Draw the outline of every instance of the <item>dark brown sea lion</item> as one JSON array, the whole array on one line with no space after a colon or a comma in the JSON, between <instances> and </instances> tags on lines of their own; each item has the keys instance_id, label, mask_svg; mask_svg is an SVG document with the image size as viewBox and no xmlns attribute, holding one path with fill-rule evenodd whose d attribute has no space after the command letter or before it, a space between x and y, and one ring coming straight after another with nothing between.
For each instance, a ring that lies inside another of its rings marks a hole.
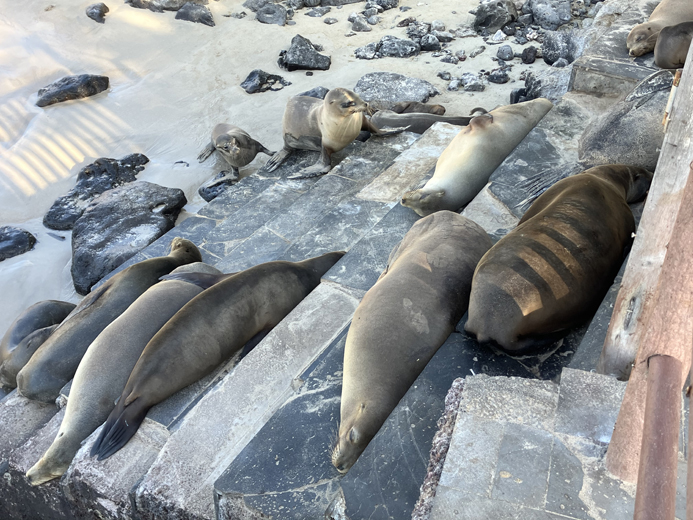
<instances>
[{"instance_id":1,"label":"dark brown sea lion","mask_svg":"<svg viewBox=\"0 0 693 520\"><path fill-rule=\"evenodd\" d=\"M118 451L137 431L149 408L208 374L218 365L229 358L257 335L267 333L277 324L320 283L321 276L343 256L344 252L339 251L298 262L277 261L261 264L223 280L190 301L150 340L136 364L114 409L90 452L101 460Z\"/></svg>"},{"instance_id":2,"label":"dark brown sea lion","mask_svg":"<svg viewBox=\"0 0 693 520\"><path fill-rule=\"evenodd\" d=\"M642 199L650 185L652 174L643 168L617 164L599 166L559 181L535 200L515 229L496 243L480 261L474 275L466 330L475 335L480 342L492 340L508 351L522 351L556 339L568 329L588 319L597 309L620 267L635 230L634 218L628 204Z\"/></svg>"},{"instance_id":3,"label":"dark brown sea lion","mask_svg":"<svg viewBox=\"0 0 693 520\"><path fill-rule=\"evenodd\" d=\"M666 69L672 69L683 68L686 59L693 35L693 21L689 21L672 26L665 27L661 30L654 49L655 60L655 64L660 67Z\"/></svg>"},{"instance_id":4,"label":"dark brown sea lion","mask_svg":"<svg viewBox=\"0 0 693 520\"><path fill-rule=\"evenodd\" d=\"M134 366L148 342L183 305L209 287L229 276L206 264L196 262L178 268L172 272L173 279L165 279L151 287L101 332L91 344L81 361L74 377L64 417L55 440L41 458L27 473L27 479L33 485L38 485L61 476L67 469L84 440L105 421L115 405L115 401L121 393Z\"/></svg>"},{"instance_id":5,"label":"dark brown sea lion","mask_svg":"<svg viewBox=\"0 0 693 520\"><path fill-rule=\"evenodd\" d=\"M476 264L493 243L486 232L474 222L453 212L439 211L415 223L391 255L386 269L377 282L366 294L356 310L346 339L341 406L341 418L337 444L332 455L332 463L341 472L345 472L352 466L431 358L452 332L467 309L472 277Z\"/></svg>"},{"instance_id":6,"label":"dark brown sea lion","mask_svg":"<svg viewBox=\"0 0 693 520\"><path fill-rule=\"evenodd\" d=\"M73 377L82 357L93 340L114 320L119 316L141 295L150 287L159 281L160 277L169 273L178 266L201 260L200 252L191 241L176 237L171 244L171 250L168 256L152 258L135 264L116 274L101 286L87 295L36 352L31 359L17 375L18 392L28 398L44 402L52 402L58 395L62 387Z\"/></svg>"},{"instance_id":7,"label":"dark brown sea lion","mask_svg":"<svg viewBox=\"0 0 693 520\"><path fill-rule=\"evenodd\" d=\"M383 132L373 126L365 116L368 105L356 94L348 89L337 88L329 91L323 100L306 96L295 96L289 99L283 119L284 148L274 155L267 163L266 167L269 172L274 171L295 149L321 151L321 156L316 164L302 170L291 178L309 178L329 172L331 168L330 158L332 154L344 148L352 142L362 130L366 130L377 136L391 135L403 131L399 129Z\"/></svg>"}]
</instances>

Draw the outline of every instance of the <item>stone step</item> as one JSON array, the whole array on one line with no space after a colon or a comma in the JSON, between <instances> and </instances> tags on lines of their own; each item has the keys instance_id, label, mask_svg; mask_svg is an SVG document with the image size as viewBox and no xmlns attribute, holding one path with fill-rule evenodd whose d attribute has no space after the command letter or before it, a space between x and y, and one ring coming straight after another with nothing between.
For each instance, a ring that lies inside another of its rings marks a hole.
<instances>
[{"instance_id":1,"label":"stone step","mask_svg":"<svg viewBox=\"0 0 693 520\"><path fill-rule=\"evenodd\" d=\"M618 412L626 384L604 375L564 368L559 384L522 380L516 378L479 376L466 378L454 430L434 499L430 519L523 518L632 519L634 487L612 478L605 469L603 460ZM680 488L677 500L677 517L685 510L685 493ZM679 477L679 487L685 482L685 474Z\"/></svg>"}]
</instances>

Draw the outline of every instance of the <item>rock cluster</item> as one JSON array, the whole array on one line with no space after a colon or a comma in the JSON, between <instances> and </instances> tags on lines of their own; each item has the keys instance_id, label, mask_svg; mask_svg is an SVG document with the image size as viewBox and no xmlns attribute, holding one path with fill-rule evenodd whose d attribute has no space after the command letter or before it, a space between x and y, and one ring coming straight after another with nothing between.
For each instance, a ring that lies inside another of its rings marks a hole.
<instances>
[{"instance_id":1,"label":"rock cluster","mask_svg":"<svg viewBox=\"0 0 693 520\"><path fill-rule=\"evenodd\" d=\"M175 19L183 20L197 23L201 23L208 26L214 27L215 25L212 14L207 7L191 2L187 2L176 13Z\"/></svg>"}]
</instances>

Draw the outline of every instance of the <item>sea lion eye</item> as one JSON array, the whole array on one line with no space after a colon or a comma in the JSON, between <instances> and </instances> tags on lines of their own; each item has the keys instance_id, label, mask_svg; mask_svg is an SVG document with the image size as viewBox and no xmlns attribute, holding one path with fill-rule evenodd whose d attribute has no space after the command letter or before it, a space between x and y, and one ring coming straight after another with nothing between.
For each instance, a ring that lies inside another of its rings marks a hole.
<instances>
[{"instance_id":1,"label":"sea lion eye","mask_svg":"<svg viewBox=\"0 0 693 520\"><path fill-rule=\"evenodd\" d=\"M355 428L351 428L348 435L348 439L350 443L355 444L358 442L359 435Z\"/></svg>"},{"instance_id":2,"label":"sea lion eye","mask_svg":"<svg viewBox=\"0 0 693 520\"><path fill-rule=\"evenodd\" d=\"M343 103L341 105L342 108L347 108L353 106L355 106L355 102L351 101Z\"/></svg>"}]
</instances>

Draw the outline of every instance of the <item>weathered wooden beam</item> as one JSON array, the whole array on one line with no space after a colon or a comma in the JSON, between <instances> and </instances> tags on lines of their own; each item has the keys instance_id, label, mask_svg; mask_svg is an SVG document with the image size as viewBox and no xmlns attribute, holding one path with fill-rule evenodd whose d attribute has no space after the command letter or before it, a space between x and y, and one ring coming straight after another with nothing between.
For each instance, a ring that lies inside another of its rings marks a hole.
<instances>
[{"instance_id":1,"label":"weathered wooden beam","mask_svg":"<svg viewBox=\"0 0 693 520\"><path fill-rule=\"evenodd\" d=\"M693 46L690 47L683 73L671 111L671 117L641 221L633 245L616 302L597 370L601 373L615 376L623 380L628 379L645 330L644 322L651 310L654 295L667 247L671 239L675 221L689 174L689 165L693 159L693 117Z\"/></svg>"}]
</instances>

